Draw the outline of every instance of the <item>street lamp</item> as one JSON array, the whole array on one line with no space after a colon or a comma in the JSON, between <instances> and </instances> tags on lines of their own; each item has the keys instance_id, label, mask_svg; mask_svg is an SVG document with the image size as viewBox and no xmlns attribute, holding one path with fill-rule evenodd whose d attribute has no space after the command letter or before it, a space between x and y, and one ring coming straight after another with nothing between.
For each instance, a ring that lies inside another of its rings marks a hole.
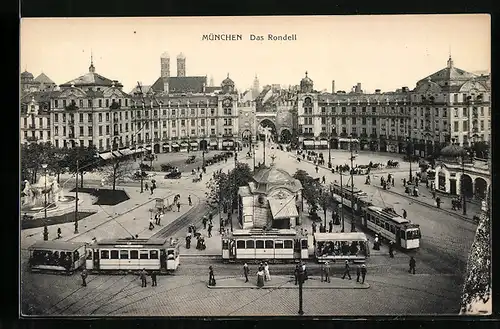
<instances>
[{"instance_id":1,"label":"street lamp","mask_svg":"<svg viewBox=\"0 0 500 329\"><path fill-rule=\"evenodd\" d=\"M78 234L78 192L79 186L78 182L79 170L79 161L77 158L76 163L76 184L75 195L75 220L74 225L75 229L74 230L74 234Z\"/></svg>"},{"instance_id":2,"label":"street lamp","mask_svg":"<svg viewBox=\"0 0 500 329\"><path fill-rule=\"evenodd\" d=\"M351 194L353 198L351 206L352 213L351 228L351 232L355 232L355 221L354 202L355 202L354 197L354 189L353 174L354 176L353 163L354 157L352 151L353 153L353 149L352 132L350 135L350 161L351 167L350 165L351 181Z\"/></svg>"},{"instance_id":3,"label":"street lamp","mask_svg":"<svg viewBox=\"0 0 500 329\"><path fill-rule=\"evenodd\" d=\"M299 308L298 313L299 315L303 315L304 314L303 307L303 286L305 273L304 272L302 265L299 265L300 267L298 275L299 293Z\"/></svg>"},{"instance_id":4,"label":"street lamp","mask_svg":"<svg viewBox=\"0 0 500 329\"><path fill-rule=\"evenodd\" d=\"M48 234L45 234L45 232L48 232L47 223L46 224L47 218L47 187L46 183L47 175L47 164L43 164L41 165L44 170L45 179L44 180L44 199L45 197L44 206L44 240L47 241L48 239Z\"/></svg>"},{"instance_id":5,"label":"street lamp","mask_svg":"<svg viewBox=\"0 0 500 329\"><path fill-rule=\"evenodd\" d=\"M461 186L462 194L463 210L463 214L464 216L467 215L466 205L467 205L466 201L465 190L465 156L469 156L471 154L470 153L464 150L461 156L462 160L462 167Z\"/></svg>"},{"instance_id":6,"label":"street lamp","mask_svg":"<svg viewBox=\"0 0 500 329\"><path fill-rule=\"evenodd\" d=\"M330 127L330 131L328 145L329 156L328 167L330 170L332 167L331 148L332 134L332 130L335 129L336 129L336 127L335 125L331 125Z\"/></svg>"}]
</instances>

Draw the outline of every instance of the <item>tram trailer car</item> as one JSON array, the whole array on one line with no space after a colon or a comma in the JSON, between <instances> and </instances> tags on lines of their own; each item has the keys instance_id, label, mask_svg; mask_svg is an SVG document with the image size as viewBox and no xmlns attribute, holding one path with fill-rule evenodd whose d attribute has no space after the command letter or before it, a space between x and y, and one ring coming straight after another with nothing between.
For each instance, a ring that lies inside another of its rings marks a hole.
<instances>
[{"instance_id":1,"label":"tram trailer car","mask_svg":"<svg viewBox=\"0 0 500 329\"><path fill-rule=\"evenodd\" d=\"M364 192L356 188L352 191L350 187L341 187L340 184L334 183L331 186L332 197L334 198L336 202L350 209L354 208L355 213L359 215L362 211L363 206L369 204L368 195Z\"/></svg>"},{"instance_id":2,"label":"tram trailer car","mask_svg":"<svg viewBox=\"0 0 500 329\"><path fill-rule=\"evenodd\" d=\"M85 264L86 244L84 243L60 241L40 241L35 243L28 248L29 254L29 271L34 272L61 273L71 274L79 269Z\"/></svg>"},{"instance_id":3,"label":"tram trailer car","mask_svg":"<svg viewBox=\"0 0 500 329\"><path fill-rule=\"evenodd\" d=\"M138 272L144 269L147 271L156 271L160 274L171 274L176 270L179 265L180 260L179 249L179 240L171 238L163 239L113 239L97 241L93 244L87 247L86 256L86 266L87 270L93 273L121 273Z\"/></svg>"},{"instance_id":4,"label":"tram trailer car","mask_svg":"<svg viewBox=\"0 0 500 329\"><path fill-rule=\"evenodd\" d=\"M286 229L280 230L272 230L268 231L258 230L235 230L232 234L222 237L222 258L224 263L237 261L254 262L267 261L273 263L286 263L309 259L309 246L308 237L300 235L294 230Z\"/></svg>"}]
</instances>

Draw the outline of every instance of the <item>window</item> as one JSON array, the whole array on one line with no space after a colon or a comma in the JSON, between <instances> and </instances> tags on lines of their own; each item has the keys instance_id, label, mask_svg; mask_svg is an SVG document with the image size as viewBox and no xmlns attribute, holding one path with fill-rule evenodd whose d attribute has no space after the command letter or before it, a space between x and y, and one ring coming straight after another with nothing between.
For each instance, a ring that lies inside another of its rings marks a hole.
<instances>
[{"instance_id":1,"label":"window","mask_svg":"<svg viewBox=\"0 0 500 329\"><path fill-rule=\"evenodd\" d=\"M463 131L467 131L468 129L468 122L467 121L463 121Z\"/></svg>"},{"instance_id":2,"label":"window","mask_svg":"<svg viewBox=\"0 0 500 329\"><path fill-rule=\"evenodd\" d=\"M303 249L307 249L308 247L308 241L306 240L301 240L301 248Z\"/></svg>"},{"instance_id":3,"label":"window","mask_svg":"<svg viewBox=\"0 0 500 329\"><path fill-rule=\"evenodd\" d=\"M109 99L106 99L105 101L106 107L109 107Z\"/></svg>"},{"instance_id":4,"label":"window","mask_svg":"<svg viewBox=\"0 0 500 329\"><path fill-rule=\"evenodd\" d=\"M102 113L99 113L98 116L98 122L102 122L103 120L103 118Z\"/></svg>"},{"instance_id":5,"label":"window","mask_svg":"<svg viewBox=\"0 0 500 329\"><path fill-rule=\"evenodd\" d=\"M98 102L98 107L101 108L102 106L102 99L99 99Z\"/></svg>"},{"instance_id":6,"label":"window","mask_svg":"<svg viewBox=\"0 0 500 329\"><path fill-rule=\"evenodd\" d=\"M150 259L158 259L159 256L158 251L159 250L150 250Z\"/></svg>"},{"instance_id":7,"label":"window","mask_svg":"<svg viewBox=\"0 0 500 329\"><path fill-rule=\"evenodd\" d=\"M237 240L236 244L236 248L239 249L244 249L245 247L245 240Z\"/></svg>"},{"instance_id":8,"label":"window","mask_svg":"<svg viewBox=\"0 0 500 329\"><path fill-rule=\"evenodd\" d=\"M482 107L480 107L480 115L483 116L484 116L484 108Z\"/></svg>"},{"instance_id":9,"label":"window","mask_svg":"<svg viewBox=\"0 0 500 329\"><path fill-rule=\"evenodd\" d=\"M139 254L139 258L142 259L149 259L148 255L148 251L146 250L140 250Z\"/></svg>"},{"instance_id":10,"label":"window","mask_svg":"<svg viewBox=\"0 0 500 329\"><path fill-rule=\"evenodd\" d=\"M128 104L128 99L125 99L125 105L127 108Z\"/></svg>"},{"instance_id":11,"label":"window","mask_svg":"<svg viewBox=\"0 0 500 329\"><path fill-rule=\"evenodd\" d=\"M372 125L376 125L376 118L372 118Z\"/></svg>"},{"instance_id":12,"label":"window","mask_svg":"<svg viewBox=\"0 0 500 329\"><path fill-rule=\"evenodd\" d=\"M284 243L284 248L287 249L291 249L293 247L292 244L292 240L285 240Z\"/></svg>"},{"instance_id":13,"label":"window","mask_svg":"<svg viewBox=\"0 0 500 329\"><path fill-rule=\"evenodd\" d=\"M181 121L181 126L184 127L185 125L185 121L183 118Z\"/></svg>"},{"instance_id":14,"label":"window","mask_svg":"<svg viewBox=\"0 0 500 329\"><path fill-rule=\"evenodd\" d=\"M342 113L346 113L346 107L342 107Z\"/></svg>"},{"instance_id":15,"label":"window","mask_svg":"<svg viewBox=\"0 0 500 329\"><path fill-rule=\"evenodd\" d=\"M342 124L346 124L346 118L344 117L343 116L341 120Z\"/></svg>"},{"instance_id":16,"label":"window","mask_svg":"<svg viewBox=\"0 0 500 329\"><path fill-rule=\"evenodd\" d=\"M468 116L468 109L467 108L463 108L463 116L466 117Z\"/></svg>"},{"instance_id":17,"label":"window","mask_svg":"<svg viewBox=\"0 0 500 329\"><path fill-rule=\"evenodd\" d=\"M322 125L326 124L326 119L327 118L323 117L321 119L321 124L324 124Z\"/></svg>"},{"instance_id":18,"label":"window","mask_svg":"<svg viewBox=\"0 0 500 329\"><path fill-rule=\"evenodd\" d=\"M366 125L366 119L364 116L362 119L362 125Z\"/></svg>"},{"instance_id":19,"label":"window","mask_svg":"<svg viewBox=\"0 0 500 329\"><path fill-rule=\"evenodd\" d=\"M176 115L176 110L174 109L170 110L172 111L171 115L174 116Z\"/></svg>"},{"instance_id":20,"label":"window","mask_svg":"<svg viewBox=\"0 0 500 329\"><path fill-rule=\"evenodd\" d=\"M196 120L195 119L191 119L191 126L195 126L196 124Z\"/></svg>"},{"instance_id":21,"label":"window","mask_svg":"<svg viewBox=\"0 0 500 329\"><path fill-rule=\"evenodd\" d=\"M82 126L80 126L79 129L80 134L78 135L83 136L84 134L84 127Z\"/></svg>"},{"instance_id":22,"label":"window","mask_svg":"<svg viewBox=\"0 0 500 329\"><path fill-rule=\"evenodd\" d=\"M273 249L274 245L274 241L272 240L265 240L265 248L268 249Z\"/></svg>"},{"instance_id":23,"label":"window","mask_svg":"<svg viewBox=\"0 0 500 329\"><path fill-rule=\"evenodd\" d=\"M372 107L372 113L376 113L376 107Z\"/></svg>"},{"instance_id":24,"label":"window","mask_svg":"<svg viewBox=\"0 0 500 329\"><path fill-rule=\"evenodd\" d=\"M191 116L194 116L195 114L195 109L191 109Z\"/></svg>"},{"instance_id":25,"label":"window","mask_svg":"<svg viewBox=\"0 0 500 329\"><path fill-rule=\"evenodd\" d=\"M212 126L215 125L215 119L211 119L211 124Z\"/></svg>"},{"instance_id":26,"label":"window","mask_svg":"<svg viewBox=\"0 0 500 329\"><path fill-rule=\"evenodd\" d=\"M350 119L352 120L351 121L353 125L356 125L356 118L354 117Z\"/></svg>"},{"instance_id":27,"label":"window","mask_svg":"<svg viewBox=\"0 0 500 329\"><path fill-rule=\"evenodd\" d=\"M108 113L106 113L106 121L109 122L110 120L110 114Z\"/></svg>"},{"instance_id":28,"label":"window","mask_svg":"<svg viewBox=\"0 0 500 329\"><path fill-rule=\"evenodd\" d=\"M117 259L119 258L119 254L118 250L111 250L111 254L110 252L111 257L109 258L113 259Z\"/></svg>"},{"instance_id":29,"label":"window","mask_svg":"<svg viewBox=\"0 0 500 329\"><path fill-rule=\"evenodd\" d=\"M246 248L249 249L253 249L255 248L255 244L253 240L247 240L246 243Z\"/></svg>"},{"instance_id":30,"label":"window","mask_svg":"<svg viewBox=\"0 0 500 329\"><path fill-rule=\"evenodd\" d=\"M55 100L54 103L54 107L57 108L58 106L58 100Z\"/></svg>"},{"instance_id":31,"label":"window","mask_svg":"<svg viewBox=\"0 0 500 329\"><path fill-rule=\"evenodd\" d=\"M262 240L256 240L255 246L256 244L256 249L263 249L264 247L264 241Z\"/></svg>"},{"instance_id":32,"label":"window","mask_svg":"<svg viewBox=\"0 0 500 329\"><path fill-rule=\"evenodd\" d=\"M352 107L352 113L356 113L356 107Z\"/></svg>"},{"instance_id":33,"label":"window","mask_svg":"<svg viewBox=\"0 0 500 329\"><path fill-rule=\"evenodd\" d=\"M275 249L283 249L283 241L275 241Z\"/></svg>"},{"instance_id":34,"label":"window","mask_svg":"<svg viewBox=\"0 0 500 329\"><path fill-rule=\"evenodd\" d=\"M120 250L120 259L129 259L129 250Z\"/></svg>"},{"instance_id":35,"label":"window","mask_svg":"<svg viewBox=\"0 0 500 329\"><path fill-rule=\"evenodd\" d=\"M100 258L103 259L109 259L109 251L107 250L101 250L101 254Z\"/></svg>"}]
</instances>

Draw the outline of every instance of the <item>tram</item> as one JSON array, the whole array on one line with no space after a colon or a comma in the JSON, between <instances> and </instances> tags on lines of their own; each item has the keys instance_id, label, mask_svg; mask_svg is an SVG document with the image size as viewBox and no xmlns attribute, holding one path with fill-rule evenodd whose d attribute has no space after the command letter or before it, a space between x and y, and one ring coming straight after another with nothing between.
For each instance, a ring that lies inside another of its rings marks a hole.
<instances>
[{"instance_id":1,"label":"tram","mask_svg":"<svg viewBox=\"0 0 500 329\"><path fill-rule=\"evenodd\" d=\"M155 270L162 274L171 273L175 271L179 265L180 260L179 247L179 241L173 238L167 239L127 239L114 239L97 241L93 244L87 247L86 255L86 268L91 272L129 272L144 270Z\"/></svg>"},{"instance_id":2,"label":"tram","mask_svg":"<svg viewBox=\"0 0 500 329\"><path fill-rule=\"evenodd\" d=\"M363 207L369 204L368 195L364 192L354 187L352 190L351 187L345 186L343 187L336 183L332 183L331 186L332 195L337 203L342 204L350 209L354 208L354 212L358 215L362 213Z\"/></svg>"},{"instance_id":3,"label":"tram","mask_svg":"<svg viewBox=\"0 0 500 329\"><path fill-rule=\"evenodd\" d=\"M85 264L85 252L86 244L82 243L61 241L40 241L35 243L28 248L29 254L29 269L33 272L50 272L71 274L80 268Z\"/></svg>"},{"instance_id":4,"label":"tram","mask_svg":"<svg viewBox=\"0 0 500 329\"><path fill-rule=\"evenodd\" d=\"M348 233L314 233L314 242L315 256L318 262L333 261L333 262L346 260L355 263L365 263L367 258L370 256L370 252L368 240L365 234L361 232L352 232Z\"/></svg>"},{"instance_id":5,"label":"tram","mask_svg":"<svg viewBox=\"0 0 500 329\"><path fill-rule=\"evenodd\" d=\"M411 223L409 220L403 218L396 213L393 208L383 208L372 206L370 206L364 209L364 215L362 218L362 224L371 231L378 234L382 238L386 240L395 242L396 246L409 250L419 248L419 243L421 235L420 228L418 224Z\"/></svg>"},{"instance_id":6,"label":"tram","mask_svg":"<svg viewBox=\"0 0 500 329\"><path fill-rule=\"evenodd\" d=\"M303 260L309 258L309 245L307 236L303 236L299 234L294 230L288 229L276 229L267 231L261 230L236 230L229 235L222 237L222 258L224 262L232 262L239 261L256 262L264 260L271 262L289 262Z\"/></svg>"}]
</instances>

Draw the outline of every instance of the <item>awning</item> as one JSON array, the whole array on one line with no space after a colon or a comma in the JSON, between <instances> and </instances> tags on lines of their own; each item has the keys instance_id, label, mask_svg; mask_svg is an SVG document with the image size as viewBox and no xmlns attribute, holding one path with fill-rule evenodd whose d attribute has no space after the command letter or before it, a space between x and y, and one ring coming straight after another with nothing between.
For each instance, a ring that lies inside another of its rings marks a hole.
<instances>
[{"instance_id":1,"label":"awning","mask_svg":"<svg viewBox=\"0 0 500 329\"><path fill-rule=\"evenodd\" d=\"M303 143L305 145L314 145L314 141L310 140L304 140Z\"/></svg>"},{"instance_id":2,"label":"awning","mask_svg":"<svg viewBox=\"0 0 500 329\"><path fill-rule=\"evenodd\" d=\"M144 149L142 147L138 148L135 152L135 153L139 153L144 152Z\"/></svg>"},{"instance_id":3,"label":"awning","mask_svg":"<svg viewBox=\"0 0 500 329\"><path fill-rule=\"evenodd\" d=\"M113 150L112 155L118 158L123 156L123 154L118 151L114 151Z\"/></svg>"},{"instance_id":4,"label":"awning","mask_svg":"<svg viewBox=\"0 0 500 329\"><path fill-rule=\"evenodd\" d=\"M125 156L133 154L134 152L128 148L124 148L124 149L119 150L120 153Z\"/></svg>"},{"instance_id":5,"label":"awning","mask_svg":"<svg viewBox=\"0 0 500 329\"><path fill-rule=\"evenodd\" d=\"M353 142L355 143L360 141L358 139L354 139L353 137L353 139L345 138L341 138L340 137L339 142Z\"/></svg>"},{"instance_id":6,"label":"awning","mask_svg":"<svg viewBox=\"0 0 500 329\"><path fill-rule=\"evenodd\" d=\"M321 145L320 141L314 141L314 145L316 146L320 146Z\"/></svg>"},{"instance_id":7,"label":"awning","mask_svg":"<svg viewBox=\"0 0 500 329\"><path fill-rule=\"evenodd\" d=\"M148 150L151 150L152 149L151 145L147 145L145 148Z\"/></svg>"},{"instance_id":8,"label":"awning","mask_svg":"<svg viewBox=\"0 0 500 329\"><path fill-rule=\"evenodd\" d=\"M234 142L232 141L223 141L222 146L230 146L234 145Z\"/></svg>"},{"instance_id":9,"label":"awning","mask_svg":"<svg viewBox=\"0 0 500 329\"><path fill-rule=\"evenodd\" d=\"M171 146L167 143L165 143L161 146L164 148L168 148Z\"/></svg>"},{"instance_id":10,"label":"awning","mask_svg":"<svg viewBox=\"0 0 500 329\"><path fill-rule=\"evenodd\" d=\"M178 148L179 146L179 144L177 143L173 143L170 145L174 148Z\"/></svg>"},{"instance_id":11,"label":"awning","mask_svg":"<svg viewBox=\"0 0 500 329\"><path fill-rule=\"evenodd\" d=\"M111 152L107 152L103 153L99 154L99 156L102 157L100 158L104 160L108 160L112 158L112 156L113 156Z\"/></svg>"},{"instance_id":12,"label":"awning","mask_svg":"<svg viewBox=\"0 0 500 329\"><path fill-rule=\"evenodd\" d=\"M189 144L193 147L198 147L198 143L196 142L192 142Z\"/></svg>"},{"instance_id":13,"label":"awning","mask_svg":"<svg viewBox=\"0 0 500 329\"><path fill-rule=\"evenodd\" d=\"M218 145L217 141L210 141L210 145L213 146L217 146Z\"/></svg>"},{"instance_id":14,"label":"awning","mask_svg":"<svg viewBox=\"0 0 500 329\"><path fill-rule=\"evenodd\" d=\"M298 217L298 213L297 208L295 202L295 197L291 196L293 197L286 199L277 199L269 198L268 200L270 207L271 212L273 219L284 219L294 217Z\"/></svg>"},{"instance_id":15,"label":"awning","mask_svg":"<svg viewBox=\"0 0 500 329\"><path fill-rule=\"evenodd\" d=\"M186 148L188 147L188 143L184 142L183 141L180 145L181 147Z\"/></svg>"},{"instance_id":16,"label":"awning","mask_svg":"<svg viewBox=\"0 0 500 329\"><path fill-rule=\"evenodd\" d=\"M328 141L324 140L321 140L320 143L320 145L325 146L329 145L328 144Z\"/></svg>"}]
</instances>

